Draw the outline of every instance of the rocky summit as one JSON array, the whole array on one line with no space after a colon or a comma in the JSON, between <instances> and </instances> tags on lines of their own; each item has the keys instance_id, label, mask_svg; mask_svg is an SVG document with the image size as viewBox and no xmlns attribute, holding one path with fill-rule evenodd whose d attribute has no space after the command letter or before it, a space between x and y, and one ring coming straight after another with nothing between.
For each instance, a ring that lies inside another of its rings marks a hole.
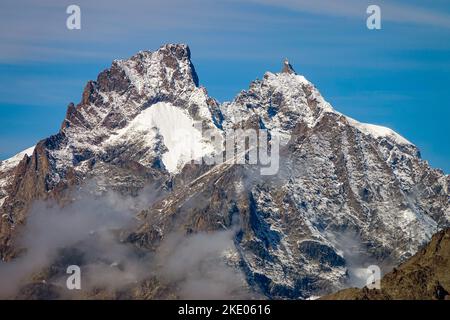
<instances>
[{"instance_id":1,"label":"rocky summit","mask_svg":"<svg viewBox=\"0 0 450 320\"><path fill-rule=\"evenodd\" d=\"M139 197L149 185L157 196L151 203L135 212L137 224L120 229L122 245L133 248L143 254L158 252L169 234L176 232L184 235L211 234L230 231L231 247L221 257L231 269L242 273L245 287L258 297L304 299L324 295L360 282L357 271L373 263L387 271L412 256L440 230L450 224L449 189L450 177L422 160L417 147L391 129L359 122L334 110L312 83L296 72L288 60L284 61L280 73L266 72L262 78L254 81L230 102L218 103L199 83L188 46L181 44L166 44L154 52L142 51L126 60L116 60L94 80L87 83L78 104L69 104L59 132L10 159L0 162L0 256L4 265L12 263L26 252L21 240L26 232L29 213L37 201L53 201L64 207L72 201L72 191L93 180L99 193L109 189L128 197ZM207 131L224 140L239 129L268 131L269 139L279 136L279 169L275 175L260 176L259 165L228 162L209 164L197 160L223 154L222 144L205 137L202 132ZM164 284L164 277L150 276L139 281L138 287L108 297L119 298L178 298L176 283ZM21 297L56 298L58 290L50 272L30 276L21 291ZM92 291L88 297L100 297L98 291ZM56 262L52 260L47 263L55 269Z\"/></svg>"}]
</instances>

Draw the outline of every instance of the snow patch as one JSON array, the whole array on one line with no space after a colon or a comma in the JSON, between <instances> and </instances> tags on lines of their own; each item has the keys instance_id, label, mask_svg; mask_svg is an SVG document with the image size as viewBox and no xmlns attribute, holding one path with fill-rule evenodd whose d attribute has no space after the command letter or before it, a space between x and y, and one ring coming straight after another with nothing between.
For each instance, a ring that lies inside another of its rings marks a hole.
<instances>
[{"instance_id":1,"label":"snow patch","mask_svg":"<svg viewBox=\"0 0 450 320\"><path fill-rule=\"evenodd\" d=\"M0 162L0 174L5 173L14 169L18 165L25 155L31 156L34 151L35 147L34 146L22 151L10 158L6 160ZM12 174L8 174L0 179L0 208L8 196L4 188L10 183L9 181Z\"/></svg>"},{"instance_id":2,"label":"snow patch","mask_svg":"<svg viewBox=\"0 0 450 320\"><path fill-rule=\"evenodd\" d=\"M31 156L34 151L35 147L36 146L33 146L29 148L20 152L12 157L6 160L0 162L0 172L3 172L8 171L12 169L18 165L25 155L30 156Z\"/></svg>"},{"instance_id":3,"label":"snow patch","mask_svg":"<svg viewBox=\"0 0 450 320\"><path fill-rule=\"evenodd\" d=\"M398 144L405 145L413 145L412 143L391 129L386 127L372 124L361 123L349 117L346 117L350 123L362 132L366 134L370 135L377 139L380 138L386 138Z\"/></svg>"},{"instance_id":4,"label":"snow patch","mask_svg":"<svg viewBox=\"0 0 450 320\"><path fill-rule=\"evenodd\" d=\"M180 171L184 165L192 160L197 160L206 155L214 152L213 146L209 143L203 140L202 133L195 125L195 122L186 111L169 103L162 102L158 102L142 112L136 117L124 128L120 130L113 136L104 143L109 144L113 144L120 140L126 140L132 137L145 137L147 146L153 147L157 135L162 136L164 145L169 150L162 155L162 160L167 170L171 173L176 173Z\"/></svg>"}]
</instances>

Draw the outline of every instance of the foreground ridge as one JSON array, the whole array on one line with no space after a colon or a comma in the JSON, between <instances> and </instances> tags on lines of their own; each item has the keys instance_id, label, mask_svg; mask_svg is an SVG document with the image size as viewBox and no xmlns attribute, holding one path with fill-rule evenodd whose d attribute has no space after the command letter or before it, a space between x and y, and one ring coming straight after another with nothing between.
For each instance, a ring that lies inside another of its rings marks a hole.
<instances>
[{"instance_id":1,"label":"foreground ridge","mask_svg":"<svg viewBox=\"0 0 450 320\"><path fill-rule=\"evenodd\" d=\"M412 257L384 276L381 281L381 289L369 289L365 287L361 289L354 288L346 289L322 298L328 300L393 300L450 300L450 277L449 273L450 267L450 227L434 235L429 243Z\"/></svg>"}]
</instances>

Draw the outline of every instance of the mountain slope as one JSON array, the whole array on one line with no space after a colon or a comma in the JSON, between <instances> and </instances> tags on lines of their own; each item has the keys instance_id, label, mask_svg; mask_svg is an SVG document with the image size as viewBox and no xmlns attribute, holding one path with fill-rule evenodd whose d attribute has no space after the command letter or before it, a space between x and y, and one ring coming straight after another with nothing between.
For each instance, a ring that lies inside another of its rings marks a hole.
<instances>
[{"instance_id":1,"label":"mountain slope","mask_svg":"<svg viewBox=\"0 0 450 320\"><path fill-rule=\"evenodd\" d=\"M0 162L0 207L1 207L7 196L6 190L13 174L14 170L25 156L31 156L34 150L34 146L27 149L8 159Z\"/></svg>"},{"instance_id":2,"label":"mountain slope","mask_svg":"<svg viewBox=\"0 0 450 320\"><path fill-rule=\"evenodd\" d=\"M147 252L154 252L174 230L185 234L208 233L239 227L233 239L234 247L229 262L244 272L247 284L268 298L306 298L331 292L359 281L357 270L369 262L378 264L386 270L413 255L435 232L449 223L450 213L448 189L450 178L421 159L418 149L404 138L387 128L358 122L335 111L308 79L296 74L289 62L285 62L281 73L267 72L262 79L251 83L249 89L239 93L233 101L221 104L207 95L206 89L199 86L187 45L168 44L154 52L142 51L129 59L114 61L111 67L99 74L97 81L88 82L78 105L70 104L59 133L38 143L30 156L24 156L17 166L1 172L0 177L6 177L0 224L0 257L6 261L13 259L20 251L16 241L27 220L27 214L35 200L53 199L62 204L69 202L72 187L83 185L85 181L95 180L99 191L111 189L132 197L149 184L165 193L143 212L136 212L140 225L133 230L128 230L125 242ZM261 176L261 165L239 164L233 161L213 165L190 163L205 157L222 155L224 139L234 134L236 129L268 131L269 139L280 138L280 166L275 176ZM219 140L214 142L203 134L207 129Z\"/></svg>"},{"instance_id":3,"label":"mountain slope","mask_svg":"<svg viewBox=\"0 0 450 320\"><path fill-rule=\"evenodd\" d=\"M434 235L430 243L418 251L415 255L387 274L382 278L380 290L374 289L371 290L366 288L361 289L351 288L323 297L323 299L343 299L347 300L351 299L378 300L394 299L401 300L450 300L450 229L446 229Z\"/></svg>"}]
</instances>

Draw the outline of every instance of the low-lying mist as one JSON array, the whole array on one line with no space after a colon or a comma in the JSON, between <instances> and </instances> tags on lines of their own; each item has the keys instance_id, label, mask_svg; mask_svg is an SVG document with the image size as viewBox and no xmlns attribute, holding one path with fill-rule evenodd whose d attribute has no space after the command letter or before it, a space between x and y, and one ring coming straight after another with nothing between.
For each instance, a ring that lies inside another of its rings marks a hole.
<instances>
[{"instance_id":1,"label":"low-lying mist","mask_svg":"<svg viewBox=\"0 0 450 320\"><path fill-rule=\"evenodd\" d=\"M151 277L155 278L164 283L174 291L172 296L179 298L198 299L204 298L221 299L246 297L245 278L236 266L229 265L230 258L237 254L233 240L239 228L238 224L227 230L189 235L179 232L166 234L160 246L154 253L123 242L123 235L140 224L136 216L141 210L148 208L159 199L160 192L152 187L144 188L136 197L125 196L113 191L99 191L95 182L90 182L72 193L72 200L69 204L62 206L52 201L37 201L33 204L17 245L25 251L10 262L0 262L0 298L15 298L26 284L40 282L57 286L61 298L76 298L92 296L91 292L95 290L115 291L126 290ZM68 265L79 265L81 272L81 290L68 290L65 282L69 276L66 272Z\"/></svg>"}]
</instances>

